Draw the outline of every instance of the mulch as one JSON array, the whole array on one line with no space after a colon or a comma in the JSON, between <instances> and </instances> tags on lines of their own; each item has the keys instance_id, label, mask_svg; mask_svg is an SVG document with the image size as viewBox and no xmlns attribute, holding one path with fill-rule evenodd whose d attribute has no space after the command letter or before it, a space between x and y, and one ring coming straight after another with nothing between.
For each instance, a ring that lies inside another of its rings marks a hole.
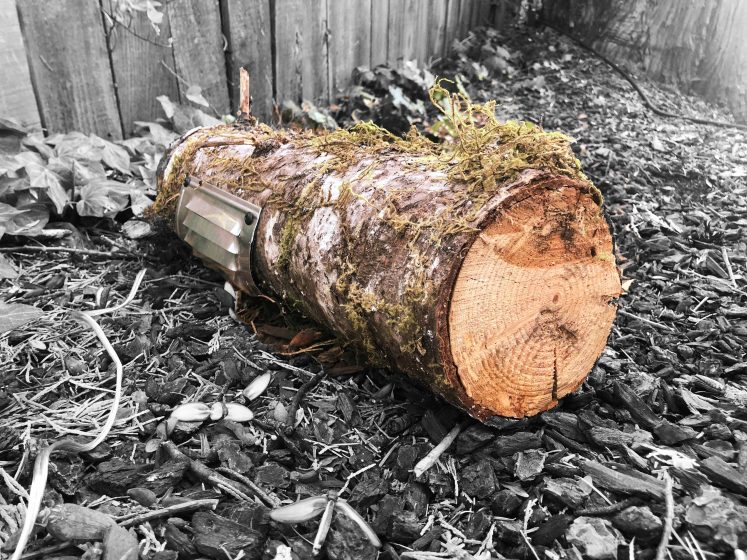
<instances>
[{"instance_id":1,"label":"mulch","mask_svg":"<svg viewBox=\"0 0 747 560\"><path fill-rule=\"evenodd\" d=\"M95 434L112 401L111 363L92 334L69 318L67 310L106 307L124 299L142 267L149 271L131 306L99 320L125 365L126 390L111 437L92 453L53 456L44 507L51 518L27 550L38 557L100 557L105 533L76 534L80 517L95 509L135 532L142 558L309 558L320 517L289 525L269 519L273 505L338 491L383 540L383 558L594 558L655 558L663 530L672 531L663 558L730 558L747 544L747 235L747 137L744 132L651 115L628 83L600 60L552 31L524 30L508 37L482 30L461 44L454 56L435 67L438 76L456 76L475 102L496 99L499 117L525 119L572 135L585 171L603 192L626 290L608 346L583 387L550 412L524 420L496 419L483 426L388 371L367 366L349 349L307 321L264 300L241 300L238 313L220 278L191 258L173 234L161 229L145 239L129 240L115 220L99 220L55 242L73 250L44 254L19 250L3 254L21 274L2 283L3 301L35 305L44 315L0 337L0 476L0 541L4 554L12 550L39 441ZM360 73L359 88L329 111L343 124L369 117L404 129L412 123L426 128L435 115L424 106L423 72L381 69ZM375 559L377 551L345 513L336 509L322 553L332 559ZM255 415L252 421L180 421L167 437L161 425L179 403L245 403ZM723 120L731 117L704 103L640 79L650 98L670 112ZM432 468L416 478L412 468L459 422L463 426L455 442ZM269 389L249 403L241 392L254 378L271 371ZM85 506L66 517L64 504Z\"/></svg>"}]
</instances>

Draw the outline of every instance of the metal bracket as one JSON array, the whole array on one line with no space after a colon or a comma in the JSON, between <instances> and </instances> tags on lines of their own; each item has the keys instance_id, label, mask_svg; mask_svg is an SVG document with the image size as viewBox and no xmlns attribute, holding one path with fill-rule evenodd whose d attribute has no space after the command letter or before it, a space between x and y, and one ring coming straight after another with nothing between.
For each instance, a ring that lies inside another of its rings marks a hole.
<instances>
[{"instance_id":1,"label":"metal bracket","mask_svg":"<svg viewBox=\"0 0 747 560\"><path fill-rule=\"evenodd\" d=\"M225 191L205 181L192 177L188 177L181 191L176 213L176 234L191 246L194 254L208 266L221 271L229 282L244 292L254 295L260 294L252 276L251 268L253 244L256 228L259 222L262 208Z\"/></svg>"}]
</instances>

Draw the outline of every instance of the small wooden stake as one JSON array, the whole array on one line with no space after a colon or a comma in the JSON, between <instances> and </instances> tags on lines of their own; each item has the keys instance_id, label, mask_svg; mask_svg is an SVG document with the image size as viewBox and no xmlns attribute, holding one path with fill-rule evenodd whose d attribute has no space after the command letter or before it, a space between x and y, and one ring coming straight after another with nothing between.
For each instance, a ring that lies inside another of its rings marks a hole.
<instances>
[{"instance_id":1,"label":"small wooden stake","mask_svg":"<svg viewBox=\"0 0 747 560\"><path fill-rule=\"evenodd\" d=\"M251 111L250 77L245 67L241 67L239 71L240 77L240 92L239 101L240 99L239 110L241 116L250 116Z\"/></svg>"}]
</instances>

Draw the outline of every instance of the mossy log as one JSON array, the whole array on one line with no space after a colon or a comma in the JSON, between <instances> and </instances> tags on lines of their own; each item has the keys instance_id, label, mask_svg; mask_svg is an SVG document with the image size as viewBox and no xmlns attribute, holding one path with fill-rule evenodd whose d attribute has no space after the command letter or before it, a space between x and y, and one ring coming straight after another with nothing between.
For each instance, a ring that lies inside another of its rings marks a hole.
<instances>
[{"instance_id":1,"label":"mossy log","mask_svg":"<svg viewBox=\"0 0 747 560\"><path fill-rule=\"evenodd\" d=\"M581 173L565 137L520 123L485 137L486 122L458 132L462 141L447 149L415 133L403 141L369 125L353 130L319 134L273 130L265 126L240 123L197 130L184 138L164 159L155 211L172 219L179 190L187 177L198 178L262 207L253 247L251 271L261 290L296 308L367 352L372 360L405 372L481 421L495 415L517 417L536 414L554 406L560 398L578 388L604 348L614 318L620 286L609 229L601 211L599 193ZM468 151L469 139L484 138Z\"/></svg>"}]
</instances>

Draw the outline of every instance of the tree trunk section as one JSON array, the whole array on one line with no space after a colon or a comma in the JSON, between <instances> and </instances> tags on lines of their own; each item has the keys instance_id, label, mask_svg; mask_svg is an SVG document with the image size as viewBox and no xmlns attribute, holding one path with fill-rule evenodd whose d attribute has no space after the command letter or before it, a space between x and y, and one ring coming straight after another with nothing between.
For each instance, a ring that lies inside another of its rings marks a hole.
<instances>
[{"instance_id":1,"label":"tree trunk section","mask_svg":"<svg viewBox=\"0 0 747 560\"><path fill-rule=\"evenodd\" d=\"M198 130L184 137L164 159L159 177L159 213L171 213L184 177L198 178L263 208L254 237L252 275L262 290L279 298L366 351L372 360L407 373L481 421L495 415L521 417L547 410L582 383L606 344L616 310L613 301L621 292L609 229L600 209L599 193L586 180L526 168L485 196L476 196L467 182L456 180L441 166L400 150L374 150L362 144L345 158L307 133L282 132L239 124Z\"/></svg>"}]
</instances>

